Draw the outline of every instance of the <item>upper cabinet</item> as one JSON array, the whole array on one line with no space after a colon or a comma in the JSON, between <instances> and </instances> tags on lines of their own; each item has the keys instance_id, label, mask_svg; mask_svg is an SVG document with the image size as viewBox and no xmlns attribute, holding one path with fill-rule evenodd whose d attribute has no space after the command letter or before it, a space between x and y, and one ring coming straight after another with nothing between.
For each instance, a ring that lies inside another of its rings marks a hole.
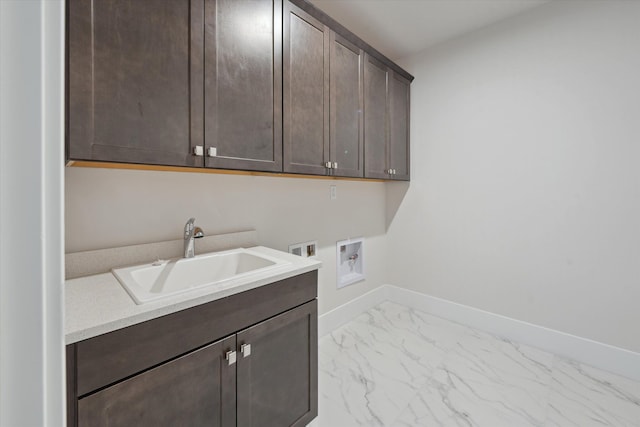
<instances>
[{"instance_id":1,"label":"upper cabinet","mask_svg":"<svg viewBox=\"0 0 640 427\"><path fill-rule=\"evenodd\" d=\"M391 179L400 180L409 180L410 174L410 141L409 137L410 133L409 123L410 117L410 81L401 76L396 73L392 73L390 78L389 89L390 98L389 113L389 155L387 172L391 171Z\"/></svg>"},{"instance_id":2,"label":"upper cabinet","mask_svg":"<svg viewBox=\"0 0 640 427\"><path fill-rule=\"evenodd\" d=\"M379 178L384 179L389 178L388 169L388 139L389 117L388 113L389 99L388 83L389 77L389 71L385 65L369 55L365 55L364 78L364 99L365 153L365 176L369 178Z\"/></svg>"},{"instance_id":3,"label":"upper cabinet","mask_svg":"<svg viewBox=\"0 0 640 427\"><path fill-rule=\"evenodd\" d=\"M67 0L68 28L67 159L157 165L199 167L377 179L409 179L409 88L412 77L306 0Z\"/></svg>"},{"instance_id":4,"label":"upper cabinet","mask_svg":"<svg viewBox=\"0 0 640 427\"><path fill-rule=\"evenodd\" d=\"M381 62L366 54L364 75L365 123L365 177L370 178L401 180L409 180L410 174L409 141L410 81L392 70Z\"/></svg>"},{"instance_id":5,"label":"upper cabinet","mask_svg":"<svg viewBox=\"0 0 640 427\"><path fill-rule=\"evenodd\" d=\"M194 166L271 171L282 171L281 54L281 4L279 0L98 0L69 0L69 158L74 159L184 166Z\"/></svg>"},{"instance_id":6,"label":"upper cabinet","mask_svg":"<svg viewBox=\"0 0 640 427\"><path fill-rule=\"evenodd\" d=\"M298 7L287 2L284 15L284 172L351 177L363 177L363 119L362 115L363 101L363 51L353 44Z\"/></svg>"},{"instance_id":7,"label":"upper cabinet","mask_svg":"<svg viewBox=\"0 0 640 427\"><path fill-rule=\"evenodd\" d=\"M331 32L330 51L330 158L333 176L356 177L363 177L364 166L363 97L363 77L364 51L334 32Z\"/></svg>"},{"instance_id":8,"label":"upper cabinet","mask_svg":"<svg viewBox=\"0 0 640 427\"><path fill-rule=\"evenodd\" d=\"M203 145L203 89L202 84L203 0L68 0L68 157L72 159L140 163L166 165L199 166L203 164L202 158L192 156L193 147Z\"/></svg>"},{"instance_id":9,"label":"upper cabinet","mask_svg":"<svg viewBox=\"0 0 640 427\"><path fill-rule=\"evenodd\" d=\"M282 6L280 0L205 0L204 69L204 102L205 108L204 125L205 129L204 148L207 167L251 170L282 171L282 63L281 16Z\"/></svg>"},{"instance_id":10,"label":"upper cabinet","mask_svg":"<svg viewBox=\"0 0 640 427\"><path fill-rule=\"evenodd\" d=\"M284 112L284 172L325 175L327 170L325 163L329 161L329 51L330 30L319 21L287 1L285 5L283 26L284 44L283 108Z\"/></svg>"}]
</instances>

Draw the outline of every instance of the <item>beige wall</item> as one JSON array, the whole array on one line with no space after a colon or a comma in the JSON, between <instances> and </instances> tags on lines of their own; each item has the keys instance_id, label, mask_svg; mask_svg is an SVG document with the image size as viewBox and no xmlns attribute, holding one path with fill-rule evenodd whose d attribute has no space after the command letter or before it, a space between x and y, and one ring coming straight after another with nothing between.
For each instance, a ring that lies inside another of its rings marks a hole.
<instances>
[{"instance_id":1,"label":"beige wall","mask_svg":"<svg viewBox=\"0 0 640 427\"><path fill-rule=\"evenodd\" d=\"M317 239L320 246L319 259L324 263L319 275L319 309L323 313L385 283L386 246L385 241L385 183L363 182L168 172L74 168L66 168L66 252L72 252L181 238L184 224L189 217L196 216L196 223L209 235L248 229L257 229L260 244L285 251L289 244ZM335 268L335 245L338 240L362 236L366 238L366 257L367 281L336 291ZM329 200L329 185L337 185L337 200Z\"/></svg>"},{"instance_id":2,"label":"beige wall","mask_svg":"<svg viewBox=\"0 0 640 427\"><path fill-rule=\"evenodd\" d=\"M640 351L640 309L640 78L640 2L609 1L605 2L552 2L528 13L458 39L402 62L417 77L412 87L412 181L409 189L389 185L388 200L404 197L388 231L391 283L460 303L635 351Z\"/></svg>"}]
</instances>

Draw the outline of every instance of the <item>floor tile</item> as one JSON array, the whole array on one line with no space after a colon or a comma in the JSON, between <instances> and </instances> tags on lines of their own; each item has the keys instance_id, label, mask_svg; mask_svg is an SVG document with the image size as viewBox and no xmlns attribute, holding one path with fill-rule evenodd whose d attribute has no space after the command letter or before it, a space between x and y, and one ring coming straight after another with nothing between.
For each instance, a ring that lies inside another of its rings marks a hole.
<instances>
[{"instance_id":1,"label":"floor tile","mask_svg":"<svg viewBox=\"0 0 640 427\"><path fill-rule=\"evenodd\" d=\"M496 427L501 426L542 426L545 419L549 384L550 383L553 355L532 348L497 339L493 336L470 329L467 334L460 337L457 346L453 348L431 380L420 392L397 421L397 425L417 426L422 425L460 425Z\"/></svg>"},{"instance_id":2,"label":"floor tile","mask_svg":"<svg viewBox=\"0 0 640 427\"><path fill-rule=\"evenodd\" d=\"M634 381L569 360L558 358L553 372L547 425L560 427L571 426L589 427L594 426L636 427L640 426L640 382Z\"/></svg>"},{"instance_id":3,"label":"floor tile","mask_svg":"<svg viewBox=\"0 0 640 427\"><path fill-rule=\"evenodd\" d=\"M312 427L395 426L454 426L509 427L546 426L552 427L593 426L640 427L640 383L557 357L547 352L499 338L484 332L390 302L385 302L363 314L320 340L319 357L319 416Z\"/></svg>"},{"instance_id":4,"label":"floor tile","mask_svg":"<svg viewBox=\"0 0 640 427\"><path fill-rule=\"evenodd\" d=\"M385 307L379 307L360 316L352 322L321 339L319 355L320 409L320 425L333 426L347 425L345 420L351 417L352 425L384 426L394 421L432 375L436 366L441 362L445 352L432 343L405 329L385 320Z\"/></svg>"}]
</instances>

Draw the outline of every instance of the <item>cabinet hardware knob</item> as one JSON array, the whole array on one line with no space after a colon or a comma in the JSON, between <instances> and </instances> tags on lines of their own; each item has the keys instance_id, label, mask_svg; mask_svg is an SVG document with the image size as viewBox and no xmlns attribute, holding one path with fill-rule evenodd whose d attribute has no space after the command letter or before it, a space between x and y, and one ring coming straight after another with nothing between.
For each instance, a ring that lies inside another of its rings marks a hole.
<instances>
[{"instance_id":1,"label":"cabinet hardware knob","mask_svg":"<svg viewBox=\"0 0 640 427\"><path fill-rule=\"evenodd\" d=\"M204 152L204 147L200 145L193 147L193 154L196 156L203 156Z\"/></svg>"},{"instance_id":2,"label":"cabinet hardware knob","mask_svg":"<svg viewBox=\"0 0 640 427\"><path fill-rule=\"evenodd\" d=\"M338 163L336 162L333 163L333 168L336 169L338 168Z\"/></svg>"},{"instance_id":3,"label":"cabinet hardware knob","mask_svg":"<svg viewBox=\"0 0 640 427\"><path fill-rule=\"evenodd\" d=\"M331 169L333 168L332 163L330 162L326 162L325 165L326 168Z\"/></svg>"},{"instance_id":4,"label":"cabinet hardware knob","mask_svg":"<svg viewBox=\"0 0 640 427\"><path fill-rule=\"evenodd\" d=\"M241 352L245 358L251 355L251 345L249 344L242 344L241 347Z\"/></svg>"},{"instance_id":5,"label":"cabinet hardware knob","mask_svg":"<svg viewBox=\"0 0 640 427\"><path fill-rule=\"evenodd\" d=\"M232 365L236 363L237 355L236 356L236 351L228 351L227 350L225 359L228 361L228 365Z\"/></svg>"},{"instance_id":6,"label":"cabinet hardware knob","mask_svg":"<svg viewBox=\"0 0 640 427\"><path fill-rule=\"evenodd\" d=\"M208 157L216 157L217 155L217 148L215 147L208 147L207 149L207 153Z\"/></svg>"}]
</instances>

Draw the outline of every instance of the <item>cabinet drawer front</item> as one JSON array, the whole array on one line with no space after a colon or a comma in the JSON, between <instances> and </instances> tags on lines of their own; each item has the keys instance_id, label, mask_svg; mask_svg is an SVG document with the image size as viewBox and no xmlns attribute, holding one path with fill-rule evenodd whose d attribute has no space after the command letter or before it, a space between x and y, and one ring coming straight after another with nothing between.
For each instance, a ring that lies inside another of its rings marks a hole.
<instances>
[{"instance_id":1,"label":"cabinet drawer front","mask_svg":"<svg viewBox=\"0 0 640 427\"><path fill-rule=\"evenodd\" d=\"M195 426L228 427L235 426L235 396L228 392L234 390L236 365L228 365L224 359L224 351L235 348L235 336L233 336L186 355L79 400L78 405L78 427L182 426Z\"/></svg>"},{"instance_id":2,"label":"cabinet drawer front","mask_svg":"<svg viewBox=\"0 0 640 427\"><path fill-rule=\"evenodd\" d=\"M76 343L77 369L77 395L82 396L99 388L113 384L118 381L243 329L315 298L317 293L317 270L248 291L155 319Z\"/></svg>"},{"instance_id":3,"label":"cabinet drawer front","mask_svg":"<svg viewBox=\"0 0 640 427\"><path fill-rule=\"evenodd\" d=\"M238 359L237 378L237 427L263 427L304 426L317 416L317 353L318 349L317 326L317 302L315 300L238 333L237 344L241 354ZM246 345L250 345L250 352L242 352Z\"/></svg>"}]
</instances>

